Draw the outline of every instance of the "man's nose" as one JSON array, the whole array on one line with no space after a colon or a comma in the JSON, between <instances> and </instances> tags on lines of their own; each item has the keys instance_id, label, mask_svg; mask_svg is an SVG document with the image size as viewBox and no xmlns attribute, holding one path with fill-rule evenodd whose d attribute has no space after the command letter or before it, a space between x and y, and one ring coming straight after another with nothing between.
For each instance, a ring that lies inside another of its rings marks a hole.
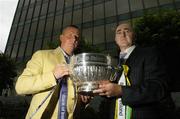
<instances>
[{"instance_id":1,"label":"man's nose","mask_svg":"<svg viewBox=\"0 0 180 119\"><path fill-rule=\"evenodd\" d=\"M74 42L78 41L78 37L75 35L73 35L73 38Z\"/></svg>"},{"instance_id":2,"label":"man's nose","mask_svg":"<svg viewBox=\"0 0 180 119\"><path fill-rule=\"evenodd\" d=\"M123 36L126 37L126 33L127 32L123 31Z\"/></svg>"}]
</instances>

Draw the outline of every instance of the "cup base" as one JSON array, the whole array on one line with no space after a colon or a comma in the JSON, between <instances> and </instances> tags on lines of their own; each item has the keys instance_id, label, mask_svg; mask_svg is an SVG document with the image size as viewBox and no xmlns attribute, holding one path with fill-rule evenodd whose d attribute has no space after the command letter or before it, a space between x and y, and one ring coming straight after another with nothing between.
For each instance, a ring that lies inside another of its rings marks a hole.
<instances>
[{"instance_id":1,"label":"cup base","mask_svg":"<svg viewBox=\"0 0 180 119\"><path fill-rule=\"evenodd\" d=\"M94 96L93 91L82 91L78 92L78 94L88 96Z\"/></svg>"},{"instance_id":2,"label":"cup base","mask_svg":"<svg viewBox=\"0 0 180 119\"><path fill-rule=\"evenodd\" d=\"M93 90L97 89L99 85L98 83L93 81L94 82L81 82L81 84L79 84L78 89L78 93L82 95L87 95L91 96L94 95L93 92Z\"/></svg>"}]
</instances>

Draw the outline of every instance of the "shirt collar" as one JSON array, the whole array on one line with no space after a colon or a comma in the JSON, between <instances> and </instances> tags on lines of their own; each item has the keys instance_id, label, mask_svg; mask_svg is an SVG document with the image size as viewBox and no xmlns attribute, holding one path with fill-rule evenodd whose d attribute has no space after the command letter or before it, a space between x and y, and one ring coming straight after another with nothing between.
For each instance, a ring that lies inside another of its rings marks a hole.
<instances>
[{"instance_id":1,"label":"shirt collar","mask_svg":"<svg viewBox=\"0 0 180 119\"><path fill-rule=\"evenodd\" d=\"M132 46L126 49L125 52L122 53L121 51L119 56L122 54L127 53L124 58L124 59L128 59L129 56L136 46L134 45L132 45Z\"/></svg>"},{"instance_id":2,"label":"shirt collar","mask_svg":"<svg viewBox=\"0 0 180 119\"><path fill-rule=\"evenodd\" d=\"M72 56L68 55L60 46L60 48L64 56L70 58Z\"/></svg>"}]
</instances>

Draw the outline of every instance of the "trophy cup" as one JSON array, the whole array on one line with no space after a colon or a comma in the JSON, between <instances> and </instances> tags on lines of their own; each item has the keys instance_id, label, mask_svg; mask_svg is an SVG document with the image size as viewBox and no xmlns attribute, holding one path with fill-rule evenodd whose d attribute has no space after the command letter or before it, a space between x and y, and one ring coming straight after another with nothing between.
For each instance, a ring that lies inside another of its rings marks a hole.
<instances>
[{"instance_id":1,"label":"trophy cup","mask_svg":"<svg viewBox=\"0 0 180 119\"><path fill-rule=\"evenodd\" d=\"M111 56L98 53L82 53L77 55L76 55L72 58L71 59L71 64L72 72L71 76L74 83L76 87L76 89L79 94L86 95L93 95L92 91L95 89L97 89L99 84L99 81L106 80L111 80L111 81L115 80L116 75L118 71L116 67L115 69L112 65L114 61L112 60Z\"/></svg>"}]
</instances>

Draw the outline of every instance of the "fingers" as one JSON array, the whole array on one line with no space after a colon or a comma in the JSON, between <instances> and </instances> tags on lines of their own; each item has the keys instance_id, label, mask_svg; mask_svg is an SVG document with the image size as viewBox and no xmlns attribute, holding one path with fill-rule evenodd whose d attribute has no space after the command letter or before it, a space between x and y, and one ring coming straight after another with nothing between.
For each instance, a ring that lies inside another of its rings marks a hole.
<instances>
[{"instance_id":1,"label":"fingers","mask_svg":"<svg viewBox=\"0 0 180 119\"><path fill-rule=\"evenodd\" d=\"M108 91L103 88L100 88L95 90L92 92L101 96L108 96L109 95Z\"/></svg>"},{"instance_id":2,"label":"fingers","mask_svg":"<svg viewBox=\"0 0 180 119\"><path fill-rule=\"evenodd\" d=\"M80 95L82 102L86 103L88 99L87 100L87 96Z\"/></svg>"},{"instance_id":3,"label":"fingers","mask_svg":"<svg viewBox=\"0 0 180 119\"><path fill-rule=\"evenodd\" d=\"M89 103L92 98L93 97L88 96L80 95L82 102L86 104Z\"/></svg>"},{"instance_id":4,"label":"fingers","mask_svg":"<svg viewBox=\"0 0 180 119\"><path fill-rule=\"evenodd\" d=\"M113 97L116 96L114 97L118 97L122 96L122 87L121 86L117 84L109 83L110 84L106 84L99 86L100 87L92 92L95 93L101 96Z\"/></svg>"},{"instance_id":5,"label":"fingers","mask_svg":"<svg viewBox=\"0 0 180 119\"><path fill-rule=\"evenodd\" d=\"M99 94L97 95L110 97L112 96L112 92L111 94L112 90L111 85L113 84L108 81L102 81L104 82L100 82L99 87L98 89L94 90L93 91L94 94Z\"/></svg>"},{"instance_id":6,"label":"fingers","mask_svg":"<svg viewBox=\"0 0 180 119\"><path fill-rule=\"evenodd\" d=\"M53 73L56 79L60 79L62 77L66 75L69 75L70 73L70 71L67 65L65 64L59 64L54 68Z\"/></svg>"}]
</instances>

